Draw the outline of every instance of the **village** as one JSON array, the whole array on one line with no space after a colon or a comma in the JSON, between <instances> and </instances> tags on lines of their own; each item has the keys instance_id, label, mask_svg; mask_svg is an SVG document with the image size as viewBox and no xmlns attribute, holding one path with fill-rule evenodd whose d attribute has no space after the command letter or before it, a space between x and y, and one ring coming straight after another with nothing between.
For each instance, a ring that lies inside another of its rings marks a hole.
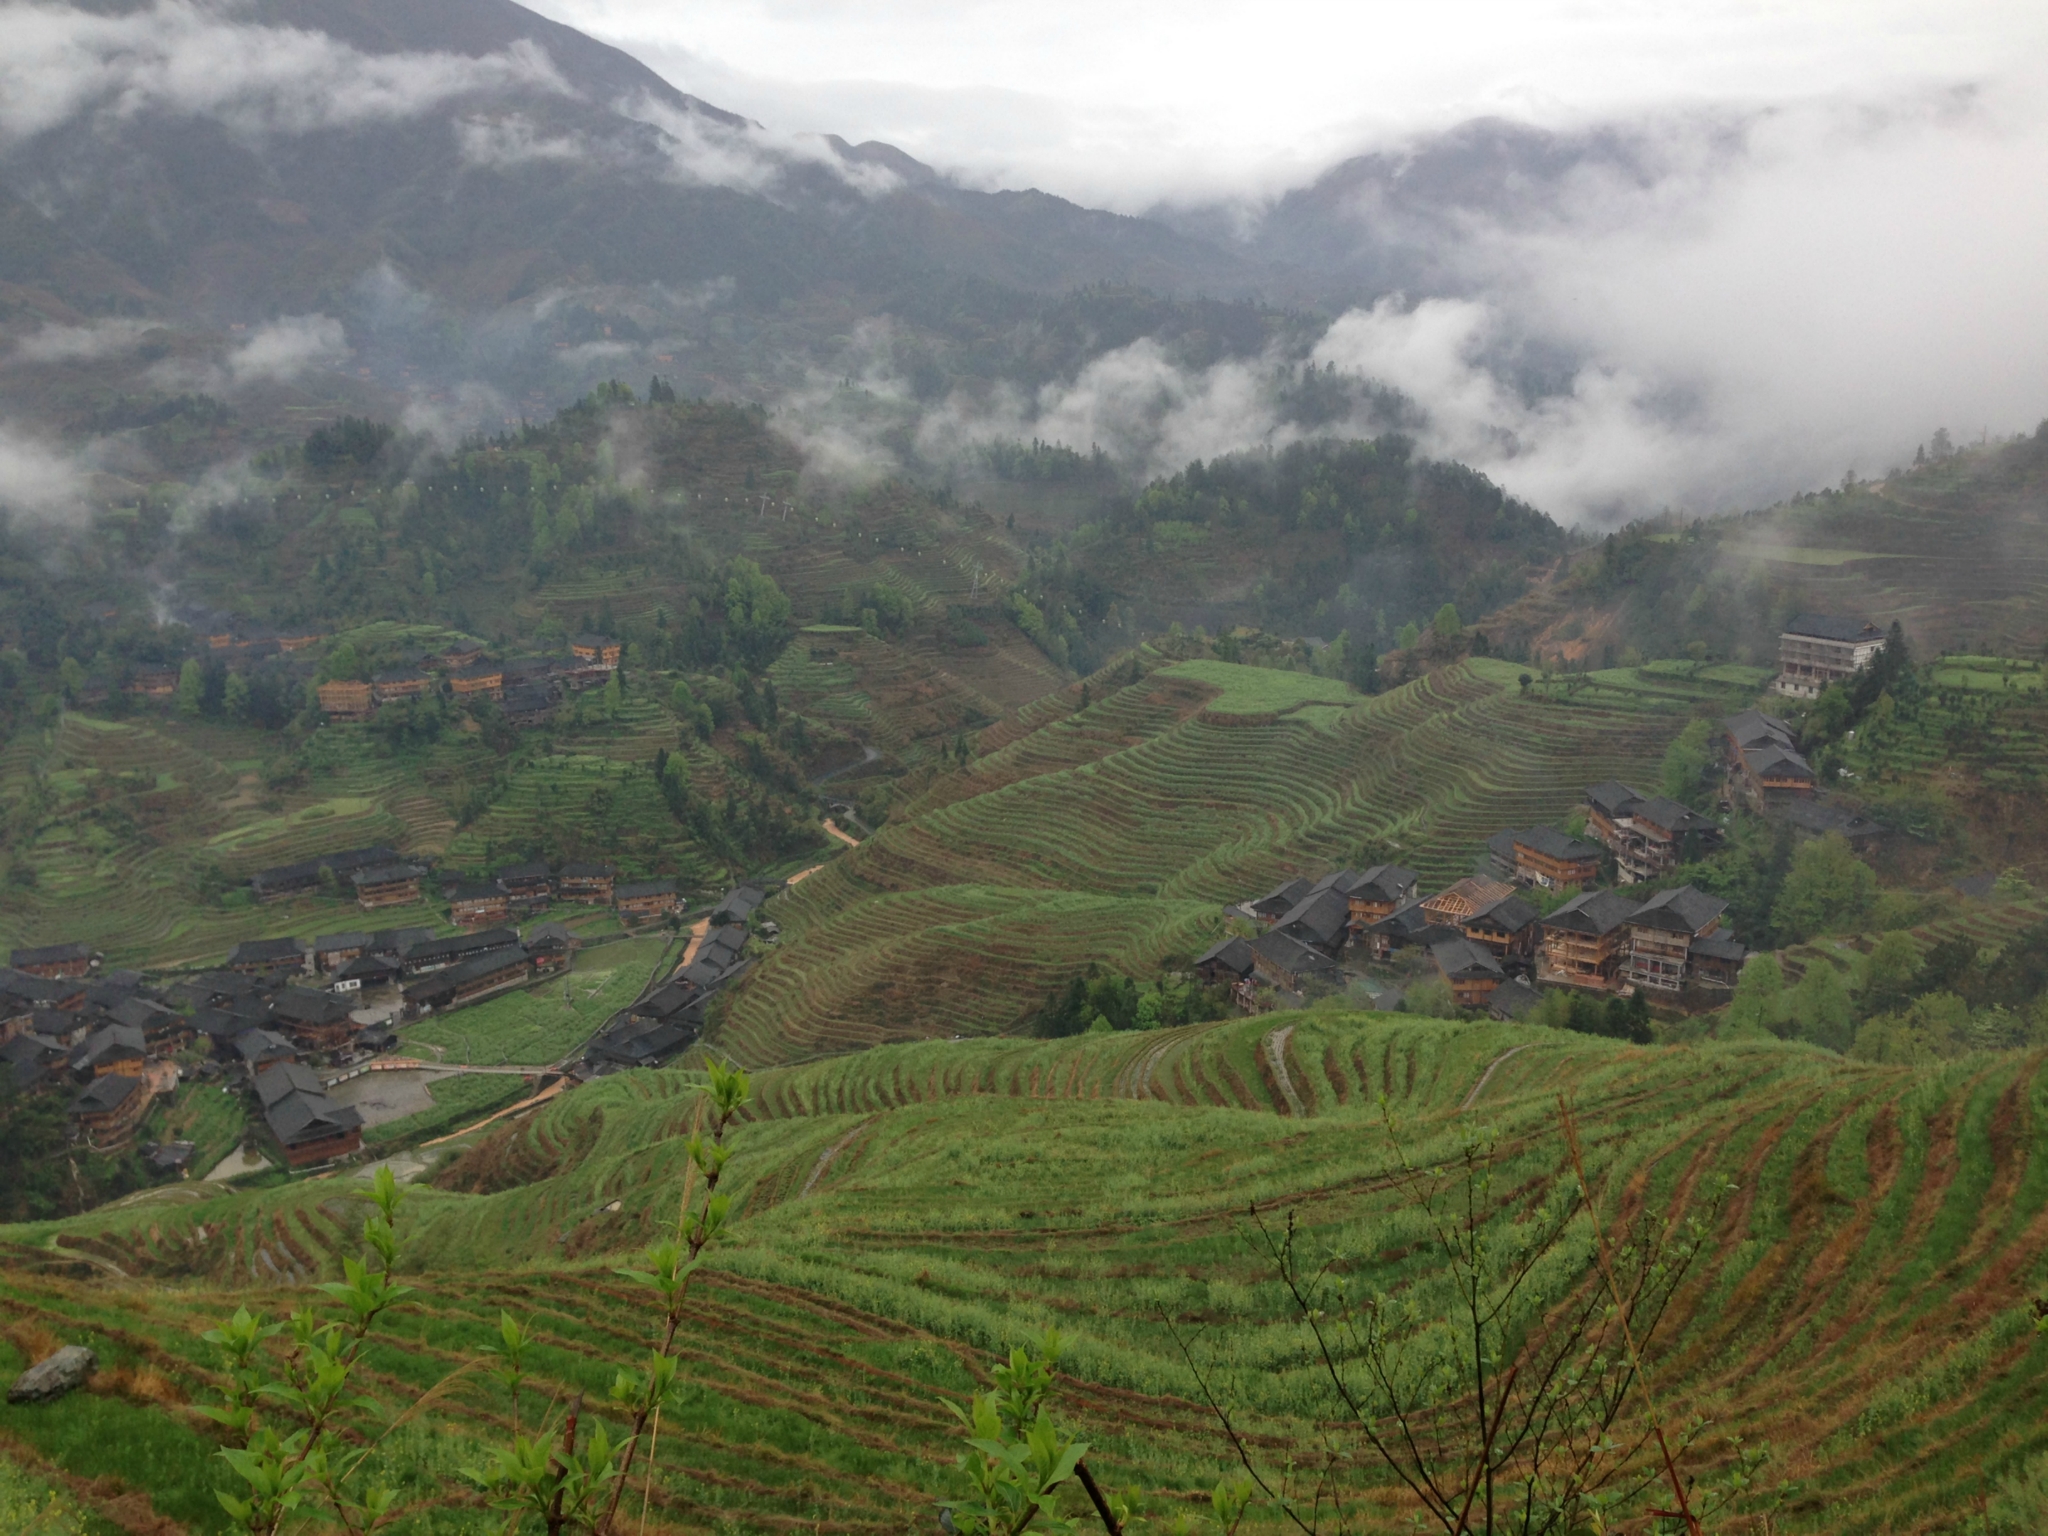
<instances>
[{"instance_id":1,"label":"village","mask_svg":"<svg viewBox=\"0 0 2048 1536\"><path fill-rule=\"evenodd\" d=\"M742 883L691 919L674 879L622 880L608 863L524 861L482 877L437 874L431 863L379 844L255 871L246 884L256 904L310 896L346 899L365 915L440 900L452 933L414 925L245 940L216 967L152 977L115 968L81 942L15 949L0 976L0 1061L17 1092L65 1093L73 1135L96 1152L129 1148L152 1104L190 1080L245 1094L267 1151L289 1169L316 1167L363 1150L363 1117L331 1090L366 1073L419 1067L402 1043L405 1027L565 976L590 942L577 914L611 913L619 934L665 932L684 947L564 1059L523 1067L541 1087L667 1063L702 1036L714 1002L753 968L755 947L779 939L762 909L779 886ZM1737 807L1788 815L1806 832L1882 832L1828 805L1787 721L1751 708L1719 722L1720 818L1614 780L1586 787L1572 832L1549 826L1504 829L1488 840L1469 876L1425 894L1415 872L1389 863L1295 878L1223 909L1238 930L1198 956L1193 970L1251 1013L1356 988L1377 1007L1398 1009L1417 982L1438 981L1458 1012L1526 1020L1549 990L1657 1000L1683 1008L1713 1007L1734 987L1750 952L1724 922L1728 903L1690 886L1659 886L1675 869L1714 851ZM1787 630L1779 692L1802 697L1865 666L1883 639L1872 626L1806 615ZM455 684L504 687L505 671L463 650L437 659ZM157 1171L184 1173L192 1146L172 1141L142 1148ZM582 636L575 663L599 673L618 666L617 648ZM376 708L378 684L348 684L339 709Z\"/></svg>"},{"instance_id":2,"label":"village","mask_svg":"<svg viewBox=\"0 0 2048 1536\"><path fill-rule=\"evenodd\" d=\"M1734 987L1750 952L1724 924L1727 902L1687 885L1630 893L1715 850L1736 807L1777 813L1804 834L1837 833L1865 847L1885 829L1819 799L1819 778L1784 719L1750 708L1719 722L1722 820L1612 780L1585 789L1578 836L1549 826L1502 830L1489 839L1481 869L1433 894L1422 894L1417 873L1388 863L1295 879L1224 909L1255 933L1228 936L1196 959L1195 972L1207 983L1228 987L1238 1008L1254 1013L1357 987L1383 1008L1404 1002L1398 984L1433 978L1444 984L1455 1007L1510 1021L1527 1018L1551 988L1712 1008ZM1781 665L1774 692L1806 700L1866 668L1885 643L1885 633L1864 621L1809 614L1794 617L1781 637Z\"/></svg>"}]
</instances>

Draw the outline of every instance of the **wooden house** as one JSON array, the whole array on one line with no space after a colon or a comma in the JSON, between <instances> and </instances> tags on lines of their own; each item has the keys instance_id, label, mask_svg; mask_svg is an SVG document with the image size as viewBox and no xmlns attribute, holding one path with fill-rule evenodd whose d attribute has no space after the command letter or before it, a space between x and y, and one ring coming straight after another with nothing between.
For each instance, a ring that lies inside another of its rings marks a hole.
<instances>
[{"instance_id":1,"label":"wooden house","mask_svg":"<svg viewBox=\"0 0 2048 1536\"><path fill-rule=\"evenodd\" d=\"M502 698L504 690L503 668L498 664L480 661L458 669L450 674L449 683L452 694L459 700L471 700L485 698L496 701Z\"/></svg>"},{"instance_id":2,"label":"wooden house","mask_svg":"<svg viewBox=\"0 0 2048 1536\"><path fill-rule=\"evenodd\" d=\"M1690 981L1697 986L1714 989L1733 989L1750 954L1743 944L1725 931L1720 931L1703 938L1695 938L1689 950Z\"/></svg>"},{"instance_id":3,"label":"wooden house","mask_svg":"<svg viewBox=\"0 0 2048 1536\"><path fill-rule=\"evenodd\" d=\"M278 632L274 638L279 650L290 653L305 649L329 637L325 632L304 626L288 627Z\"/></svg>"},{"instance_id":4,"label":"wooden house","mask_svg":"<svg viewBox=\"0 0 2048 1536\"><path fill-rule=\"evenodd\" d=\"M1243 904L1241 910L1246 914L1270 926L1282 915L1308 896L1313 889L1312 883L1298 876L1283 882L1264 895Z\"/></svg>"},{"instance_id":5,"label":"wooden house","mask_svg":"<svg viewBox=\"0 0 2048 1536\"><path fill-rule=\"evenodd\" d=\"M347 996L358 993L367 988L393 984L399 979L400 971L397 962L375 955L365 954L349 961L335 972L329 989L338 996Z\"/></svg>"},{"instance_id":6,"label":"wooden house","mask_svg":"<svg viewBox=\"0 0 2048 1536\"><path fill-rule=\"evenodd\" d=\"M461 883L450 894L450 919L458 926L471 929L500 926L510 920L512 899L498 885L490 883Z\"/></svg>"},{"instance_id":7,"label":"wooden house","mask_svg":"<svg viewBox=\"0 0 2048 1536\"><path fill-rule=\"evenodd\" d=\"M402 973L408 977L425 974L468 961L493 951L519 947L518 932L505 926L477 932L421 941L405 949L400 960Z\"/></svg>"},{"instance_id":8,"label":"wooden house","mask_svg":"<svg viewBox=\"0 0 2048 1536\"><path fill-rule=\"evenodd\" d=\"M1275 921L1272 930L1318 949L1333 959L1339 958L1350 937L1351 908L1347 896L1336 888L1328 886L1310 893Z\"/></svg>"},{"instance_id":9,"label":"wooden house","mask_svg":"<svg viewBox=\"0 0 2048 1536\"><path fill-rule=\"evenodd\" d=\"M766 887L753 883L744 883L726 894L712 913L710 921L715 925L746 924L767 899L769 893Z\"/></svg>"},{"instance_id":10,"label":"wooden house","mask_svg":"<svg viewBox=\"0 0 2048 1536\"><path fill-rule=\"evenodd\" d=\"M580 634L572 639L570 648L572 656L585 663L592 663L613 671L620 665L623 648L621 642L600 635L590 634Z\"/></svg>"},{"instance_id":11,"label":"wooden house","mask_svg":"<svg viewBox=\"0 0 2048 1536\"><path fill-rule=\"evenodd\" d=\"M424 872L420 866L402 862L372 866L352 872L350 879L358 905L365 910L376 910L389 907L415 905L421 901L420 880Z\"/></svg>"},{"instance_id":12,"label":"wooden house","mask_svg":"<svg viewBox=\"0 0 2048 1536\"><path fill-rule=\"evenodd\" d=\"M535 924L527 930L523 944L533 962L537 972L567 969L580 943L567 925L557 922Z\"/></svg>"},{"instance_id":13,"label":"wooden house","mask_svg":"<svg viewBox=\"0 0 2048 1536\"><path fill-rule=\"evenodd\" d=\"M1602 851L1598 845L1547 827L1537 827L1510 832L1512 878L1523 884L1550 890L1596 885L1601 873Z\"/></svg>"},{"instance_id":14,"label":"wooden house","mask_svg":"<svg viewBox=\"0 0 2048 1536\"><path fill-rule=\"evenodd\" d=\"M1241 937L1232 936L1223 940L1195 959L1193 969L1204 982L1213 985L1233 985L1253 973L1255 958L1250 943Z\"/></svg>"},{"instance_id":15,"label":"wooden house","mask_svg":"<svg viewBox=\"0 0 2048 1536\"><path fill-rule=\"evenodd\" d=\"M1575 897L1543 919L1541 943L1538 954L1538 981L1604 990L1614 987L1628 951L1629 931L1627 924L1639 903L1612 890L1596 890Z\"/></svg>"},{"instance_id":16,"label":"wooden house","mask_svg":"<svg viewBox=\"0 0 2048 1536\"><path fill-rule=\"evenodd\" d=\"M404 668L375 673L372 682L374 701L379 705L400 700L425 696L433 687L433 678L425 671L415 668Z\"/></svg>"},{"instance_id":17,"label":"wooden house","mask_svg":"<svg viewBox=\"0 0 2048 1536\"><path fill-rule=\"evenodd\" d=\"M1341 975L1337 962L1322 950L1276 930L1265 933L1251 943L1255 974L1272 985L1291 992L1299 992L1312 982L1335 984Z\"/></svg>"},{"instance_id":18,"label":"wooden house","mask_svg":"<svg viewBox=\"0 0 2048 1536\"><path fill-rule=\"evenodd\" d=\"M85 977L93 966L96 958L90 946L82 941L32 948L16 948L10 954L10 964L13 969L45 980Z\"/></svg>"},{"instance_id":19,"label":"wooden house","mask_svg":"<svg viewBox=\"0 0 2048 1536\"><path fill-rule=\"evenodd\" d=\"M616 884L614 895L614 906L622 918L637 921L656 919L676 911L678 906L677 882L671 878Z\"/></svg>"},{"instance_id":20,"label":"wooden house","mask_svg":"<svg viewBox=\"0 0 2048 1536\"><path fill-rule=\"evenodd\" d=\"M319 974L334 971L368 952L372 937L366 932L343 932L321 936L315 939L312 948L313 969Z\"/></svg>"},{"instance_id":21,"label":"wooden house","mask_svg":"<svg viewBox=\"0 0 2048 1536\"><path fill-rule=\"evenodd\" d=\"M348 680L333 680L319 685L317 691L319 706L331 719L349 721L368 720L374 712L375 701L371 683Z\"/></svg>"},{"instance_id":22,"label":"wooden house","mask_svg":"<svg viewBox=\"0 0 2048 1536\"><path fill-rule=\"evenodd\" d=\"M236 1035L232 1042L233 1051L254 1077L267 1067L280 1062L296 1061L299 1053L297 1045L287 1037L269 1029L249 1028Z\"/></svg>"},{"instance_id":23,"label":"wooden house","mask_svg":"<svg viewBox=\"0 0 2048 1536\"><path fill-rule=\"evenodd\" d=\"M1525 977L1511 976L1495 989L1487 1003L1487 1010L1490 1017L1503 1022L1518 1022L1527 1017L1541 1001L1541 991Z\"/></svg>"},{"instance_id":24,"label":"wooden house","mask_svg":"<svg viewBox=\"0 0 2048 1536\"><path fill-rule=\"evenodd\" d=\"M545 861L532 861L501 869L496 876L496 883L513 904L527 908L545 905L552 900L554 890L552 877Z\"/></svg>"},{"instance_id":25,"label":"wooden house","mask_svg":"<svg viewBox=\"0 0 2048 1536\"><path fill-rule=\"evenodd\" d=\"M574 862L563 865L557 880L557 896L564 901L587 905L610 906L613 900L616 873L611 866L597 863Z\"/></svg>"},{"instance_id":26,"label":"wooden house","mask_svg":"<svg viewBox=\"0 0 2048 1536\"><path fill-rule=\"evenodd\" d=\"M70 1068L81 1077L96 1077L111 1074L140 1076L149 1055L145 1036L141 1030L128 1025L110 1024L93 1031L71 1057Z\"/></svg>"},{"instance_id":27,"label":"wooden house","mask_svg":"<svg viewBox=\"0 0 2048 1536\"><path fill-rule=\"evenodd\" d=\"M134 696L154 698L169 698L175 693L179 679L179 670L170 668L144 668L136 671L125 687L126 692Z\"/></svg>"},{"instance_id":28,"label":"wooden house","mask_svg":"<svg viewBox=\"0 0 2048 1536\"><path fill-rule=\"evenodd\" d=\"M96 1145L106 1148L130 1135L146 1113L152 1096L140 1075L113 1073L97 1077L72 1100L68 1112L75 1130Z\"/></svg>"},{"instance_id":29,"label":"wooden house","mask_svg":"<svg viewBox=\"0 0 2048 1536\"><path fill-rule=\"evenodd\" d=\"M1729 760L1736 782L1759 809L1775 798L1812 796L1817 786L1817 774L1798 749L1790 726L1783 720L1752 709L1727 718L1724 724L1729 750Z\"/></svg>"},{"instance_id":30,"label":"wooden house","mask_svg":"<svg viewBox=\"0 0 2048 1536\"><path fill-rule=\"evenodd\" d=\"M1381 864L1364 870L1345 892L1351 911L1351 925L1354 937L1361 936L1369 926L1389 916L1400 906L1412 898L1419 880L1416 872L1392 865Z\"/></svg>"},{"instance_id":31,"label":"wooden house","mask_svg":"<svg viewBox=\"0 0 2048 1536\"><path fill-rule=\"evenodd\" d=\"M459 640L450 643L438 651L430 653L423 658L423 665L439 668L444 671L452 672L474 665L485 657L485 647L476 641Z\"/></svg>"},{"instance_id":32,"label":"wooden house","mask_svg":"<svg viewBox=\"0 0 2048 1536\"><path fill-rule=\"evenodd\" d=\"M251 976L265 975L278 970L304 971L307 952L306 942L290 937L243 941L232 950L226 961L227 969Z\"/></svg>"},{"instance_id":33,"label":"wooden house","mask_svg":"<svg viewBox=\"0 0 2048 1536\"><path fill-rule=\"evenodd\" d=\"M299 987L287 987L271 1001L270 1010L272 1019L304 1051L333 1051L346 1047L356 1030L347 1003L332 994Z\"/></svg>"},{"instance_id":34,"label":"wooden house","mask_svg":"<svg viewBox=\"0 0 2048 1536\"><path fill-rule=\"evenodd\" d=\"M298 1063L286 1062L268 1067L257 1075L256 1086L266 1123L290 1167L302 1167L349 1155L362 1147L362 1118L355 1108L334 1103L317 1075Z\"/></svg>"},{"instance_id":35,"label":"wooden house","mask_svg":"<svg viewBox=\"0 0 2048 1536\"><path fill-rule=\"evenodd\" d=\"M1657 879L1689 858L1707 852L1719 844L1723 834L1718 823L1664 796L1639 796L1631 787L1617 781L1607 781L1586 791L1587 833L1612 852L1622 878L1633 884Z\"/></svg>"},{"instance_id":36,"label":"wooden house","mask_svg":"<svg viewBox=\"0 0 2048 1536\"><path fill-rule=\"evenodd\" d=\"M260 901L317 891L322 885L323 871L331 874L335 881L346 885L357 871L398 862L401 857L395 849L381 845L329 854L291 864L259 870L249 880L251 891Z\"/></svg>"},{"instance_id":37,"label":"wooden house","mask_svg":"<svg viewBox=\"0 0 2048 1536\"><path fill-rule=\"evenodd\" d=\"M445 1011L528 980L534 972L530 958L522 948L497 949L440 970L404 987L404 1015L410 1019L435 1011Z\"/></svg>"},{"instance_id":38,"label":"wooden house","mask_svg":"<svg viewBox=\"0 0 2048 1536\"><path fill-rule=\"evenodd\" d=\"M1623 976L1632 985L1668 992L1681 991L1690 979L1693 971L1692 950L1697 942L1717 935L1728 903L1687 886L1653 894L1627 920L1630 948Z\"/></svg>"},{"instance_id":39,"label":"wooden house","mask_svg":"<svg viewBox=\"0 0 2048 1536\"><path fill-rule=\"evenodd\" d=\"M1455 927L1476 913L1514 894L1514 887L1503 882L1473 875L1457 882L1440 893L1424 899L1421 904L1425 912L1433 922Z\"/></svg>"},{"instance_id":40,"label":"wooden house","mask_svg":"<svg viewBox=\"0 0 2048 1536\"><path fill-rule=\"evenodd\" d=\"M1495 991L1508 978L1499 961L1486 949L1468 940L1459 938L1439 942L1431 947L1431 957L1443 979L1449 984L1456 1004L1461 1008L1486 1008Z\"/></svg>"},{"instance_id":41,"label":"wooden house","mask_svg":"<svg viewBox=\"0 0 2048 1536\"><path fill-rule=\"evenodd\" d=\"M1467 941L1478 945L1504 963L1515 966L1532 964L1542 929L1540 912L1522 896L1511 894L1476 910L1456 925Z\"/></svg>"}]
</instances>

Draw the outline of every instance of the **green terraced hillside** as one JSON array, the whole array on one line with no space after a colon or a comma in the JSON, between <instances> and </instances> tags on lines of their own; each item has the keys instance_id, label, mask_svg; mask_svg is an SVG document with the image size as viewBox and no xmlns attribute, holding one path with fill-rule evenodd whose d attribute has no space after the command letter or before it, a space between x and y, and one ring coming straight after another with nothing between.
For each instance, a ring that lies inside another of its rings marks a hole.
<instances>
[{"instance_id":1,"label":"green terraced hillside","mask_svg":"<svg viewBox=\"0 0 2048 1536\"><path fill-rule=\"evenodd\" d=\"M2040 1053L1980 1056L1930 1069L1870 1067L1778 1041L1653 1049L1538 1029L1321 1012L1059 1042L933 1041L761 1074L733 1146L738 1223L693 1305L683 1353L688 1387L660 1442L648 1530L889 1532L924 1526L937 1499L957 1493L940 1397L985 1379L989 1355L1056 1321L1072 1338L1063 1407L1090 1441L1097 1470L1165 1512L1194 1509L1228 1455L1165 1322L1194 1335L1197 1363L1228 1378L1270 1455L1307 1443L1316 1379L1268 1270L1246 1244L1245 1212L1294 1213L1313 1252L1346 1254L1347 1273L1433 1309L1448 1304L1441 1278L1414 1243L1377 1101L1391 1103L1412 1160L1446 1156L1466 1126L1491 1126L1505 1151L1485 1221L1504 1227L1566 1179L1557 1100L1573 1102L1604 1219L1692 1211L1714 1175L1736 1182L1652 1352L1664 1411L1711 1422L1687 1469L1711 1473L1733 1433L1771 1453L1753 1497L1714 1529L1912 1534L1956 1530L1997 1478L2048 1445L2048 1345L2033 1327L2048 1228L2048 1172L2036 1131L2048 1103ZM601 1398L615 1361L640 1348L649 1321L614 1266L673 1220L683 1173L674 1138L697 1121L695 1078L670 1070L593 1083L485 1140L414 1198L402 1223L418 1297L371 1353L370 1393L395 1408L477 1355L506 1307L537 1329L532 1402L580 1389ZM160 1380L151 1402L110 1391L39 1411L0 1407L0 1431L69 1473L132 1479L193 1533L224 1529L206 1506L208 1442L177 1401L207 1392L202 1326L240 1301L278 1311L352 1250L358 1186L345 1176L242 1195L183 1185L60 1225L5 1230L6 1370L27 1340L86 1337L113 1366L150 1367ZM453 1473L503 1421L493 1387L470 1372L378 1453L387 1472L444 1511L401 1532L468 1530ZM1374 1511L1365 1530L1403 1530L1402 1502L1365 1457L1354 1492ZM1550 1278L1563 1296L1597 1282L1583 1242ZM1285 1528L1269 1505L1245 1529ZM105 1453L108 1434L131 1447L126 1465Z\"/></svg>"},{"instance_id":2,"label":"green terraced hillside","mask_svg":"<svg viewBox=\"0 0 2048 1536\"><path fill-rule=\"evenodd\" d=\"M1068 688L984 733L968 766L941 775L857 852L838 860L777 904L783 942L736 997L715 1045L746 1064L784 1062L886 1040L1002 1031L1090 962L1133 971L1204 948L1221 931L1223 904L1263 891L1291 874L1392 858L1439 882L1469 873L1493 831L1563 818L1592 782L1650 777L1690 714L1748 698L1752 675L1704 680L1643 669L1572 692L1522 688L1518 666L1478 659L1370 699L1333 680L1205 660L1142 666L1139 681Z\"/></svg>"}]
</instances>

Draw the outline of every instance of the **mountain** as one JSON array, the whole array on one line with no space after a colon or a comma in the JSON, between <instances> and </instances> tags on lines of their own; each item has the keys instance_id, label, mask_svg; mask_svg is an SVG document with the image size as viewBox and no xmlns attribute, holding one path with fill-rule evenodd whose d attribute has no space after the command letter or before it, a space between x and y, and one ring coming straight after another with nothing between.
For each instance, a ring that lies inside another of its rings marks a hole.
<instances>
[{"instance_id":1,"label":"mountain","mask_svg":"<svg viewBox=\"0 0 2048 1536\"><path fill-rule=\"evenodd\" d=\"M396 0L267 0L226 12L169 12L127 4L72 9L72 56L55 62L54 103L11 113L0 184L41 211L57 232L139 284L99 299L76 290L63 302L84 312L120 309L222 324L334 304L384 263L408 286L458 305L505 305L562 288L726 286L743 314L808 304L857 313L904 291L953 280L1044 294L1102 281L1239 294L1256 286L1258 265L1141 219L1099 213L1041 193L982 193L957 186L886 144L788 139L673 88L632 57L505 0L455 0L427 7ZM5 281L31 289L54 280L10 251Z\"/></svg>"}]
</instances>

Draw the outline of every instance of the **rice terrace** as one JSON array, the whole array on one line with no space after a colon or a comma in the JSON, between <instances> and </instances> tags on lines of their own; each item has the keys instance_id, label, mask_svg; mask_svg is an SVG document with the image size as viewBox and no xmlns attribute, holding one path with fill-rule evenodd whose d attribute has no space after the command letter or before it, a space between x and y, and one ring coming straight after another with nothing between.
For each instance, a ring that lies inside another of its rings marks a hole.
<instances>
[{"instance_id":1,"label":"rice terrace","mask_svg":"<svg viewBox=\"0 0 2048 1536\"><path fill-rule=\"evenodd\" d=\"M2042 1536L2048 1508L2048 292L2027 260L2048 215L2042 26L2024 7L1567 6L1265 7L650 6L583 0L0 0L0 1536Z\"/></svg>"}]
</instances>

